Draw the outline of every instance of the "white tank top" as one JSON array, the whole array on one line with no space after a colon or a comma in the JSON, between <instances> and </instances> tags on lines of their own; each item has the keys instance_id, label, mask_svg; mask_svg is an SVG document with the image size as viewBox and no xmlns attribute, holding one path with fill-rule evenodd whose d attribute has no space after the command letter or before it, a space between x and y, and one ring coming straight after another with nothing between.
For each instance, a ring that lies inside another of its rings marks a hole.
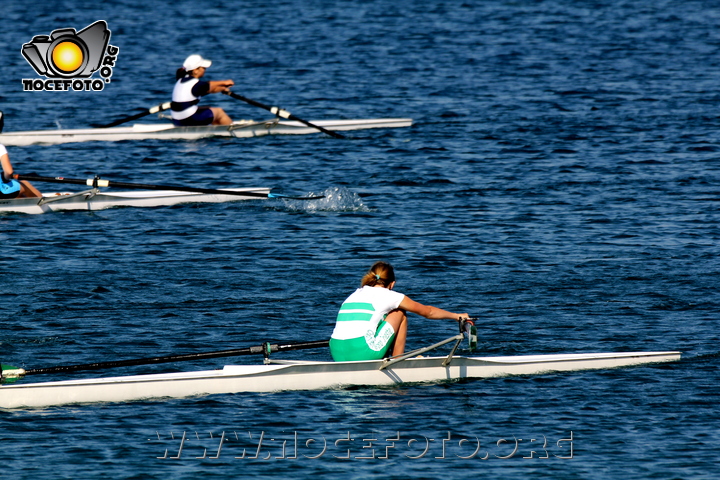
<instances>
[{"instance_id":1,"label":"white tank top","mask_svg":"<svg viewBox=\"0 0 720 480\"><path fill-rule=\"evenodd\" d=\"M171 113L172 118L176 120L182 120L187 118L194 114L198 109L197 103L200 99L192 94L192 88L198 83L199 79L191 77L184 77L176 82L172 95L172 101L173 103Z\"/></svg>"},{"instance_id":2,"label":"white tank top","mask_svg":"<svg viewBox=\"0 0 720 480\"><path fill-rule=\"evenodd\" d=\"M370 330L374 334L378 325L386 316L389 312L398 308L405 295L386 288L365 286L358 289L343 302L337 317L337 321L332 335L333 339L343 340L362 337Z\"/></svg>"}]
</instances>

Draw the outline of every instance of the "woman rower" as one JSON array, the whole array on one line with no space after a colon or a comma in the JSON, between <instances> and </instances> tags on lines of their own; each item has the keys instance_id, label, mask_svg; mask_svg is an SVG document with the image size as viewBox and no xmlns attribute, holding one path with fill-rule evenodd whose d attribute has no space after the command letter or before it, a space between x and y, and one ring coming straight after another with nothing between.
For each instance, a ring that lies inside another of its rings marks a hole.
<instances>
[{"instance_id":1,"label":"woman rower","mask_svg":"<svg viewBox=\"0 0 720 480\"><path fill-rule=\"evenodd\" d=\"M172 95L171 114L174 124L178 126L223 125L228 125L233 122L221 107L198 107L200 97L210 94L229 91L229 87L234 85L233 80L207 81L201 81L200 79L212 62L194 53L186 59L182 68L178 69L176 75L176 83Z\"/></svg>"},{"instance_id":2,"label":"woman rower","mask_svg":"<svg viewBox=\"0 0 720 480\"><path fill-rule=\"evenodd\" d=\"M392 356L401 355L404 351L408 326L406 312L414 313L429 319L453 319L459 321L470 317L467 313L454 313L432 306L423 305L398 292L393 291L395 280L394 268L389 264L384 262L376 262L361 280L361 286L343 302L337 317L337 322L330 341L331 355L335 361L351 361L383 359L392 345Z\"/></svg>"},{"instance_id":3,"label":"woman rower","mask_svg":"<svg viewBox=\"0 0 720 480\"><path fill-rule=\"evenodd\" d=\"M0 199L23 198L42 197L41 193L27 181L19 181L11 177L14 175L14 170L9 158L7 150L4 145L0 144L0 163L2 167L0 174Z\"/></svg>"}]
</instances>

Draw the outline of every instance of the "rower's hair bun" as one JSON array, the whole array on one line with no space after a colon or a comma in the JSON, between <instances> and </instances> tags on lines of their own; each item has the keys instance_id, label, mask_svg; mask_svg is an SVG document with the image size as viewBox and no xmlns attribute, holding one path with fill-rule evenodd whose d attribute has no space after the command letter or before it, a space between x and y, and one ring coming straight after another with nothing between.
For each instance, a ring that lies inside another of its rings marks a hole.
<instances>
[{"instance_id":1,"label":"rower's hair bun","mask_svg":"<svg viewBox=\"0 0 720 480\"><path fill-rule=\"evenodd\" d=\"M361 281L361 286L381 286L386 288L390 286L391 283L395 281L394 269L391 264L383 261L379 261L372 265L372 266L368 272L364 275Z\"/></svg>"}]
</instances>

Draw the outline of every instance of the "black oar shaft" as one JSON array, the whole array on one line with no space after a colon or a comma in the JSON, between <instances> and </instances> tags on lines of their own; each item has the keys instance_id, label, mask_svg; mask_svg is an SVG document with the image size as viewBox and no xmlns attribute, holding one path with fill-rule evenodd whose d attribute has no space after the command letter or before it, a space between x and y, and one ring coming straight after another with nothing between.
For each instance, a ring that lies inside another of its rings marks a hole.
<instances>
[{"instance_id":1,"label":"black oar shaft","mask_svg":"<svg viewBox=\"0 0 720 480\"><path fill-rule=\"evenodd\" d=\"M331 131L320 126L313 124L277 107L269 106L230 91L222 92L231 97L245 102L251 105L267 110L276 115L292 120L298 121L312 128L314 128L326 134L339 139L344 139L345 137L337 132Z\"/></svg>"},{"instance_id":2,"label":"black oar shaft","mask_svg":"<svg viewBox=\"0 0 720 480\"><path fill-rule=\"evenodd\" d=\"M153 190L164 190L183 191L196 193L215 194L231 195L251 197L268 198L270 194L248 191L238 191L200 188L180 186L131 183L113 181L102 179L73 179L61 177L47 177L31 175L16 175L15 178L22 180L42 182L84 185L94 187L106 187L131 188Z\"/></svg>"},{"instance_id":3,"label":"black oar shaft","mask_svg":"<svg viewBox=\"0 0 720 480\"><path fill-rule=\"evenodd\" d=\"M292 200L316 200L324 198L324 195L320 195L308 197L292 196L270 193L263 193L245 190L224 190L168 185L144 184L110 181L96 177L92 179L73 179L61 177L47 177L35 175L22 175L16 174L12 177L18 180L55 183L74 184L89 186L94 188L105 187L133 188L151 190L166 190L221 195L226 195L246 197L269 198L280 198Z\"/></svg>"},{"instance_id":4,"label":"black oar shaft","mask_svg":"<svg viewBox=\"0 0 720 480\"><path fill-rule=\"evenodd\" d=\"M68 365L25 370L24 375L39 374L64 373L82 370L96 370L132 366L146 365L208 359L226 357L260 354L265 355L272 353L284 351L307 349L326 347L330 343L326 340L289 344L273 344L267 343L260 345L246 348L178 355L145 358L92 363L86 364Z\"/></svg>"},{"instance_id":5,"label":"black oar shaft","mask_svg":"<svg viewBox=\"0 0 720 480\"><path fill-rule=\"evenodd\" d=\"M96 128L108 128L112 127L131 121L141 118L145 116L163 111L171 108L171 102L167 102L160 105L152 107L146 111L130 116L117 120L108 124L100 125L92 125Z\"/></svg>"}]
</instances>

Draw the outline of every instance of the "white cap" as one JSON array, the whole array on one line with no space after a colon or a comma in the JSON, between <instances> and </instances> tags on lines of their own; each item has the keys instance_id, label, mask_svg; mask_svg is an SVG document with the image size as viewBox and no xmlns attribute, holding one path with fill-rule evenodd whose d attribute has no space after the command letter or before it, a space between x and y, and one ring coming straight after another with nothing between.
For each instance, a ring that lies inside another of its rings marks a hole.
<instances>
[{"instance_id":1,"label":"white cap","mask_svg":"<svg viewBox=\"0 0 720 480\"><path fill-rule=\"evenodd\" d=\"M187 57L183 64L183 68L187 71L190 71L200 67L204 67L207 68L211 66L212 62L204 58L197 54L194 54Z\"/></svg>"}]
</instances>

